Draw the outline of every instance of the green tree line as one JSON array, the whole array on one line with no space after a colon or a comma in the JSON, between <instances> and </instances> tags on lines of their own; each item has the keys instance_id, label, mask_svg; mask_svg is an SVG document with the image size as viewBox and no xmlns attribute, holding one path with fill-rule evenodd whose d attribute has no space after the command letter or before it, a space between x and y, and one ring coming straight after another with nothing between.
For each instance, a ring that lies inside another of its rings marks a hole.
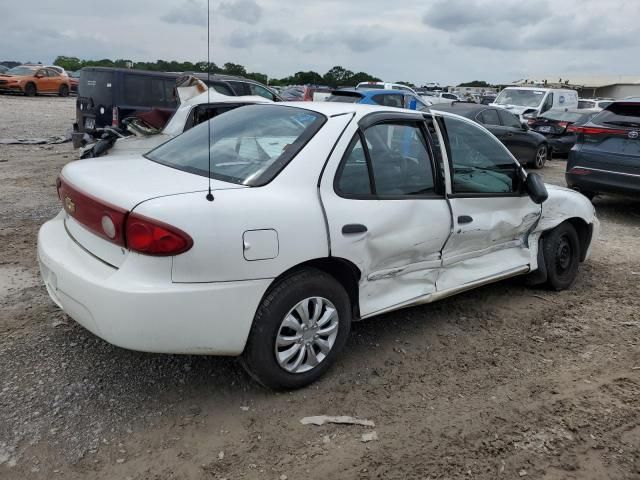
<instances>
[{"instance_id":1,"label":"green tree line","mask_svg":"<svg viewBox=\"0 0 640 480\"><path fill-rule=\"evenodd\" d=\"M256 72L248 72L244 66L233 63L226 63L221 67L212 62L209 66L206 61L196 62L183 62L159 60L152 62L135 62L125 59L119 59L83 60L76 57L59 56L55 59L54 64L62 67L69 71L77 71L84 67L107 67L126 68L132 64L135 69L164 72L205 72L210 68L211 73L235 75L253 79L264 84L277 85L303 85L307 84L326 85L333 87L356 85L357 83L371 81L381 81L376 77L364 72L354 72L339 66L333 67L323 75L314 71L301 71L290 76L278 79L269 77L265 74Z\"/></svg>"}]
</instances>

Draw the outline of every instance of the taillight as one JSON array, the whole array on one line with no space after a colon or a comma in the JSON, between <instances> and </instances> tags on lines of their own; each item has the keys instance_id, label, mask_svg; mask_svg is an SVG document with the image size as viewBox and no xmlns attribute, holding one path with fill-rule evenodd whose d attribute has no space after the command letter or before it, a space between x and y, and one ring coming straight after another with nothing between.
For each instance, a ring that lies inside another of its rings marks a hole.
<instances>
[{"instance_id":1,"label":"taillight","mask_svg":"<svg viewBox=\"0 0 640 480\"><path fill-rule=\"evenodd\" d=\"M558 122L558 126L562 128L566 128L569 123L568 122L560 121L562 122Z\"/></svg>"},{"instance_id":2,"label":"taillight","mask_svg":"<svg viewBox=\"0 0 640 480\"><path fill-rule=\"evenodd\" d=\"M123 228L128 211L119 207L113 206L77 189L66 181L63 177L59 177L57 183L58 195L66 212L77 221L95 234L121 246L125 246L125 242Z\"/></svg>"},{"instance_id":3,"label":"taillight","mask_svg":"<svg viewBox=\"0 0 640 480\"><path fill-rule=\"evenodd\" d=\"M119 111L118 107L113 107L112 110L112 127L118 127L119 123Z\"/></svg>"},{"instance_id":4,"label":"taillight","mask_svg":"<svg viewBox=\"0 0 640 480\"><path fill-rule=\"evenodd\" d=\"M582 127L580 131L586 135L627 135L629 131L621 129L614 129L599 127Z\"/></svg>"},{"instance_id":5,"label":"taillight","mask_svg":"<svg viewBox=\"0 0 640 480\"><path fill-rule=\"evenodd\" d=\"M310 88L309 87L305 87L304 95L303 97L303 101L313 101L313 90Z\"/></svg>"},{"instance_id":6,"label":"taillight","mask_svg":"<svg viewBox=\"0 0 640 480\"><path fill-rule=\"evenodd\" d=\"M171 256L180 254L190 249L193 245L193 241L189 235L182 231L176 228L161 222L133 213L128 216L126 223L126 243L128 248L132 250L146 255L163 256Z\"/></svg>"},{"instance_id":7,"label":"taillight","mask_svg":"<svg viewBox=\"0 0 640 480\"><path fill-rule=\"evenodd\" d=\"M119 207L113 206L77 189L60 176L57 181L58 195L66 212L77 221L92 232L108 241L142 254L157 256L171 256L186 252L192 247L193 241L189 235L174 227L159 221L133 213Z\"/></svg>"},{"instance_id":8,"label":"taillight","mask_svg":"<svg viewBox=\"0 0 640 480\"><path fill-rule=\"evenodd\" d=\"M572 133L579 133L582 131L582 127L574 125L569 125L568 127L567 125L566 131Z\"/></svg>"},{"instance_id":9,"label":"taillight","mask_svg":"<svg viewBox=\"0 0 640 480\"><path fill-rule=\"evenodd\" d=\"M535 124L537 120L532 118L529 118L527 121L528 125L531 126Z\"/></svg>"}]
</instances>

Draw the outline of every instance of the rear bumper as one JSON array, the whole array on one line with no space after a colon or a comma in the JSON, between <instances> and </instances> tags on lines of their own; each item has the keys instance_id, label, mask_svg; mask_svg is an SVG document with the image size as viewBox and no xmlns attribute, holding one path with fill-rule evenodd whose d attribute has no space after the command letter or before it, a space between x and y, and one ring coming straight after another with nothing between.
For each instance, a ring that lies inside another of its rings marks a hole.
<instances>
[{"instance_id":1,"label":"rear bumper","mask_svg":"<svg viewBox=\"0 0 640 480\"><path fill-rule=\"evenodd\" d=\"M560 137L546 137L549 145L554 153L558 153L565 154L569 152L576 143L576 136L562 136Z\"/></svg>"},{"instance_id":2,"label":"rear bumper","mask_svg":"<svg viewBox=\"0 0 640 480\"><path fill-rule=\"evenodd\" d=\"M585 192L602 193L607 193L623 195L636 195L640 194L640 174L635 174L618 172L601 168L581 166L578 161L574 166L568 167L565 177L568 186L573 189L577 189ZM571 172L576 168L589 173L576 174Z\"/></svg>"},{"instance_id":3,"label":"rear bumper","mask_svg":"<svg viewBox=\"0 0 640 480\"><path fill-rule=\"evenodd\" d=\"M131 253L119 269L109 266L84 250L67 234L62 214L41 226L38 238L38 256L43 280L53 301L73 319L96 335L113 344L124 348L148 352L225 355L237 355L242 353L258 304L272 281L263 280L211 283L177 284L170 281L171 258L168 262L154 262L155 258Z\"/></svg>"}]
</instances>

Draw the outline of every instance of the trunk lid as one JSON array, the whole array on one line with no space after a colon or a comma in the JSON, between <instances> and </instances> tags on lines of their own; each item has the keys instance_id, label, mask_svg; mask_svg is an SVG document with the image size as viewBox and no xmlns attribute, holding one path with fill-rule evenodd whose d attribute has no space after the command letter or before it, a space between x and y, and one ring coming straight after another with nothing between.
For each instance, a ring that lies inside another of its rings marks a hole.
<instances>
[{"instance_id":1,"label":"trunk lid","mask_svg":"<svg viewBox=\"0 0 640 480\"><path fill-rule=\"evenodd\" d=\"M59 196L66 214L65 224L69 234L80 246L99 259L115 267L119 267L129 252L119 240L122 236L127 215L143 202L155 198L197 192L202 192L202 200L206 201L205 196L208 186L208 178L178 170L159 164L140 156L116 156L82 160L70 163L62 170L59 188ZM117 234L115 239L109 239L100 226L103 215L109 215L114 222ZM248 187L212 179L211 184L212 190L243 188Z\"/></svg>"}]
</instances>

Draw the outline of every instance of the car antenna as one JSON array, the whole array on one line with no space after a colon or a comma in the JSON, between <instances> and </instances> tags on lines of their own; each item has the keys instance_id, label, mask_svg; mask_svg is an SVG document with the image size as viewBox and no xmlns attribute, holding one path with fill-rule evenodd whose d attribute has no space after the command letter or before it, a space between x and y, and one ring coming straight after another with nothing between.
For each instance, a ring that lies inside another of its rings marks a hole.
<instances>
[{"instance_id":1,"label":"car antenna","mask_svg":"<svg viewBox=\"0 0 640 480\"><path fill-rule=\"evenodd\" d=\"M207 0L207 104L210 105L210 92L211 84L210 80L211 72L210 47L210 0ZM212 193L211 182L211 118L207 120L208 130L208 191L206 198L210 203L215 199Z\"/></svg>"}]
</instances>

